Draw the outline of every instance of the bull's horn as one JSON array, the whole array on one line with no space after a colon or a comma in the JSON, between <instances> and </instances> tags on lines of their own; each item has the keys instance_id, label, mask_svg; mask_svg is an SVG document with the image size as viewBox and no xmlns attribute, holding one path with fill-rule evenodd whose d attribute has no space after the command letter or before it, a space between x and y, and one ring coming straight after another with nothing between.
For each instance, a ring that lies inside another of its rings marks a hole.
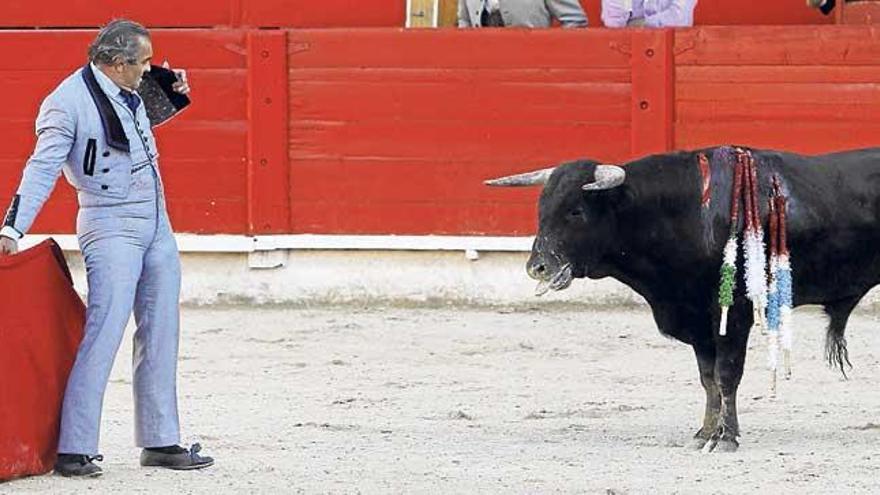
<instances>
[{"instance_id":1,"label":"bull's horn","mask_svg":"<svg viewBox=\"0 0 880 495\"><path fill-rule=\"evenodd\" d=\"M485 185L492 186L513 187L542 185L546 183L555 168L555 167L545 168L545 169L497 178L483 181Z\"/></svg>"},{"instance_id":2,"label":"bull's horn","mask_svg":"<svg viewBox=\"0 0 880 495\"><path fill-rule=\"evenodd\" d=\"M611 189L620 185L624 182L626 175L625 170L621 167L614 165L597 165L594 175L595 179L594 182L588 183L582 186L582 190L589 191L604 190Z\"/></svg>"}]
</instances>

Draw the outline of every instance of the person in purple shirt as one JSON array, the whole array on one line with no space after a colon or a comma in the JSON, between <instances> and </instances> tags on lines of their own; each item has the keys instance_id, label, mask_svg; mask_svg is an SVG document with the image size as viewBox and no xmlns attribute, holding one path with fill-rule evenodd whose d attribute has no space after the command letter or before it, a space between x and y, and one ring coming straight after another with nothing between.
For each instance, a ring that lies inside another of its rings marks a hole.
<instances>
[{"instance_id":1,"label":"person in purple shirt","mask_svg":"<svg viewBox=\"0 0 880 495\"><path fill-rule=\"evenodd\" d=\"M698 0L602 0L602 19L605 26L610 28L633 27L688 27L693 25L693 12Z\"/></svg>"}]
</instances>

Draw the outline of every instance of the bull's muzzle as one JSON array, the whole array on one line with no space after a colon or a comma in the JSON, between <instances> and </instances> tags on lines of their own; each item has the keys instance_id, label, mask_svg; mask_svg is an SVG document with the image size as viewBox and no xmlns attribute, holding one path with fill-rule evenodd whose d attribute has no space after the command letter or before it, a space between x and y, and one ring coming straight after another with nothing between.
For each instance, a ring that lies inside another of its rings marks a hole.
<instances>
[{"instance_id":1,"label":"bull's muzzle","mask_svg":"<svg viewBox=\"0 0 880 495\"><path fill-rule=\"evenodd\" d=\"M527 263L526 269L529 276L531 278L539 281L544 279L546 272L546 266L544 262L540 260L535 260L534 257Z\"/></svg>"},{"instance_id":2,"label":"bull's muzzle","mask_svg":"<svg viewBox=\"0 0 880 495\"><path fill-rule=\"evenodd\" d=\"M542 256L533 254L527 263L526 269L529 276L533 279L538 281L535 291L535 296L540 296L551 290L557 291L567 288L571 283L573 279L573 271L570 263L564 263L554 270L550 269Z\"/></svg>"}]
</instances>

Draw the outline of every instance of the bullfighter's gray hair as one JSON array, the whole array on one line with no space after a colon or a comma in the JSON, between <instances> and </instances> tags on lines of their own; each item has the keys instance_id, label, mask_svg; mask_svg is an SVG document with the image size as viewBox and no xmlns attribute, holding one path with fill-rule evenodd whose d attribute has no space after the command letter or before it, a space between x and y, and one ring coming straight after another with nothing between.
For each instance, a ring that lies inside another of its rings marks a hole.
<instances>
[{"instance_id":1,"label":"bullfighter's gray hair","mask_svg":"<svg viewBox=\"0 0 880 495\"><path fill-rule=\"evenodd\" d=\"M137 61L138 51L142 38L150 38L149 31L139 23L124 19L115 19L102 28L88 49L88 57L91 62L106 65L110 65L122 62L132 64Z\"/></svg>"}]
</instances>

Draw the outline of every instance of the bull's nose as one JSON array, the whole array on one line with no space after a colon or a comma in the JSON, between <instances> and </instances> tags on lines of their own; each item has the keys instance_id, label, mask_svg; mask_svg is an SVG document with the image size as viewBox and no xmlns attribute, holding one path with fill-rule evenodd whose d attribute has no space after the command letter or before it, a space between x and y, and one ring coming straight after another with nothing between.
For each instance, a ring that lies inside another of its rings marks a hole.
<instances>
[{"instance_id":1,"label":"bull's nose","mask_svg":"<svg viewBox=\"0 0 880 495\"><path fill-rule=\"evenodd\" d=\"M545 263L537 262L527 264L527 272L530 277L536 280L542 280L545 276L546 272L546 268Z\"/></svg>"}]
</instances>

